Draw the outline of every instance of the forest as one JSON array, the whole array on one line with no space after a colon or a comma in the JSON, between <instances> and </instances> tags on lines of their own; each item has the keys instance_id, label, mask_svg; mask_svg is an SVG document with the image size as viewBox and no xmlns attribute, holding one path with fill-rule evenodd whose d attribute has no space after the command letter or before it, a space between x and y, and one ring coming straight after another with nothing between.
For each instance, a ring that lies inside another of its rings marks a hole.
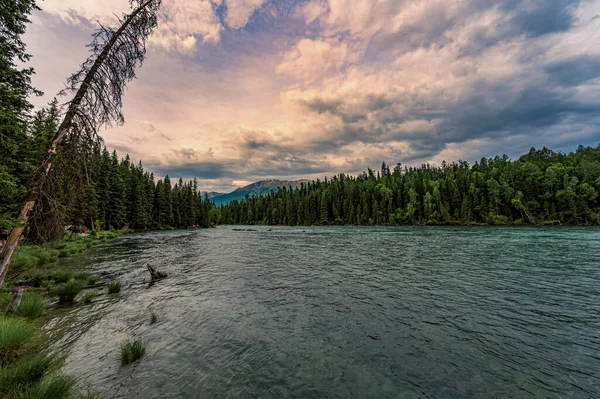
<instances>
[{"instance_id":1,"label":"forest","mask_svg":"<svg viewBox=\"0 0 600 399\"><path fill-rule=\"evenodd\" d=\"M316 225L405 225L483 224L496 225L525 224L538 225L547 224L600 225L600 145L594 148L581 146L574 152L566 154L543 148L539 150L533 149L513 162L507 155L483 159L472 164L462 161L436 166L425 164L418 167L408 167L398 164L392 169L383 163L380 171L369 170L355 177L342 174L304 184L294 190L282 188L265 196L249 198L222 206L219 210L218 222L225 224Z\"/></svg>"},{"instance_id":2,"label":"forest","mask_svg":"<svg viewBox=\"0 0 600 399\"><path fill-rule=\"evenodd\" d=\"M60 120L70 113L54 99L46 108L35 111L29 97L40 93L31 85L32 69L20 67L30 59L22 39L31 11L37 7L33 1L23 1L2 15L4 25L0 64L0 229L7 230L18 224L19 209L33 193L36 201L27 221L26 238L32 242L41 243L57 239L63 234L65 225L80 225L92 229L145 229L203 227L219 224L328 225L523 224L546 224L594 225L600 223L600 147L581 147L567 154L544 148L530 151L515 161L504 155L483 159L472 164L462 161L437 166L425 165L410 167L399 164L391 168L384 163L379 171L369 170L357 176L339 175L302 184L295 189L283 188L261 197L252 197L217 207L202 195L196 180L172 182L168 175L158 180L138 162L109 153L96 132L111 120L122 123L120 91L116 91L111 103L90 91L84 104L76 108L73 102L67 104L74 110L70 134L62 134ZM131 26L140 37L127 54L134 61L124 64L108 65L96 85L111 83L122 86L135 75L129 70L143 61L145 38L156 22L149 9L149 14L139 21L142 26ZM81 70L69 78L71 92L82 92L82 74L90 71L90 63L84 63ZM100 29L94 41L109 38L112 31ZM32 182L39 186L32 191Z\"/></svg>"},{"instance_id":3,"label":"forest","mask_svg":"<svg viewBox=\"0 0 600 399\"><path fill-rule=\"evenodd\" d=\"M45 194L31 218L27 236L32 242L44 242L57 238L62 234L65 225L81 225L91 229L120 229L124 227L137 230L165 228L206 227L214 223L214 204L201 196L196 180L185 182L180 179L173 184L168 176L155 181L154 175L143 168L141 161L136 164L131 161L128 155L120 160L114 150L111 155L105 147L94 145L85 147L66 140L63 153L57 157L46 183ZM57 102L53 101L48 107L36 112L13 139L14 147L9 157L4 157L0 177L0 191L5 194L0 197L0 228L8 228L26 193L28 182L44 154L50 140L56 133L59 112Z\"/></svg>"},{"instance_id":4,"label":"forest","mask_svg":"<svg viewBox=\"0 0 600 399\"><path fill-rule=\"evenodd\" d=\"M60 237L66 225L82 225L92 229L120 229L125 227L137 230L172 228L207 227L220 224L311 225L404 225L483 224L498 225L521 224L538 225L547 224L600 225L600 147L579 147L576 151L566 154L545 148L533 149L513 162L507 155L483 159L472 164L462 161L434 166L427 164L416 167L397 165L392 168L383 163L380 171L369 170L357 176L339 175L302 184L295 189L283 188L260 197L251 197L217 207L202 195L196 179L184 182L181 178L172 183L169 176L156 180L152 173L144 170L141 161L133 162L128 155L122 159L98 144L81 145L79 141L66 140L61 155L56 159L45 188L45 193L30 221L26 237L33 242L45 242ZM10 135L4 134L3 139L13 145L1 147L5 151L0 165L0 228L9 228L27 190L27 185L57 128L59 115L58 103L55 99L48 107L37 111Z\"/></svg>"}]
</instances>

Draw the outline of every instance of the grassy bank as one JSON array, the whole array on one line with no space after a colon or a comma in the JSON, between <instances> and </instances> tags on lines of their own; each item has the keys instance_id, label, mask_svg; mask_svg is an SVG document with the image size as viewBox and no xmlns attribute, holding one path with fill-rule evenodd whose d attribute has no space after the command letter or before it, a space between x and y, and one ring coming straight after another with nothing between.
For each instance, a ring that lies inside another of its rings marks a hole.
<instances>
[{"instance_id":1,"label":"grassy bank","mask_svg":"<svg viewBox=\"0 0 600 399\"><path fill-rule=\"evenodd\" d=\"M109 231L93 232L85 236L67 235L59 241L46 244L42 246L38 245L22 244L17 247L11 263L5 286L7 288L20 284L30 285L38 287L43 286L49 288L58 283L64 283L74 277L73 271L61 268L58 263L59 259L79 254L100 243L130 232L130 230L124 231Z\"/></svg>"},{"instance_id":2,"label":"grassy bank","mask_svg":"<svg viewBox=\"0 0 600 399\"><path fill-rule=\"evenodd\" d=\"M39 350L44 339L41 317L46 312L46 302L42 295L27 291L23 296L20 306L15 310L9 310L0 315L0 398L67 398L76 396L75 388L76 380L72 377L61 373L62 358L55 354L43 353ZM10 293L0 293L0 307L4 312L10 301L11 297Z\"/></svg>"},{"instance_id":3,"label":"grassy bank","mask_svg":"<svg viewBox=\"0 0 600 399\"><path fill-rule=\"evenodd\" d=\"M24 244L17 248L3 289L0 293L0 398L57 398L84 397L75 390L76 379L60 372L63 359L59 355L39 352L45 340L43 332L43 317L49 303L68 303L72 303L80 296L76 303L87 304L93 299L90 293L79 295L85 288L95 284L98 279L88 273L61 267L59 259L81 253L101 242L120 236L128 231L106 231L83 236L67 235L60 241L42 246ZM10 303L16 294L18 285L25 290L19 306L8 309Z\"/></svg>"}]
</instances>

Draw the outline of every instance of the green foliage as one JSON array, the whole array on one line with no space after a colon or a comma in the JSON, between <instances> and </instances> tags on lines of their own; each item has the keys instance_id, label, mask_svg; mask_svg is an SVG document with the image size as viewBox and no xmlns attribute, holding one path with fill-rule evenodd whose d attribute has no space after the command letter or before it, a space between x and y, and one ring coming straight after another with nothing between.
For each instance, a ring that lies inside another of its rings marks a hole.
<instances>
[{"instance_id":1,"label":"green foliage","mask_svg":"<svg viewBox=\"0 0 600 399\"><path fill-rule=\"evenodd\" d=\"M157 314L155 312L151 312L150 324L153 324L157 322L158 318Z\"/></svg>"},{"instance_id":2,"label":"green foliage","mask_svg":"<svg viewBox=\"0 0 600 399\"><path fill-rule=\"evenodd\" d=\"M65 399L71 397L78 379L70 375L60 374L46 378L32 388L20 394L19 397L25 399Z\"/></svg>"},{"instance_id":3,"label":"green foliage","mask_svg":"<svg viewBox=\"0 0 600 399\"><path fill-rule=\"evenodd\" d=\"M98 283L99 279L99 277L95 275L89 275L87 279L87 284L89 285L93 285Z\"/></svg>"},{"instance_id":4,"label":"green foliage","mask_svg":"<svg viewBox=\"0 0 600 399\"><path fill-rule=\"evenodd\" d=\"M63 248L59 250L59 257L68 257L83 252L91 246L89 242L81 240L82 241L65 242Z\"/></svg>"},{"instance_id":5,"label":"green foliage","mask_svg":"<svg viewBox=\"0 0 600 399\"><path fill-rule=\"evenodd\" d=\"M31 77L34 72L31 68L21 69L24 62L28 61L30 57L25 51L25 46L22 40L30 13L37 8L34 0L21 0L4 3L0 10L0 77L0 228L6 228L12 225L12 218L19 205L18 200L31 176L31 172L37 160L34 153L29 152L31 145L35 142L35 138L28 135L27 128L27 118L32 106L27 99L32 90Z\"/></svg>"},{"instance_id":6,"label":"green foliage","mask_svg":"<svg viewBox=\"0 0 600 399\"><path fill-rule=\"evenodd\" d=\"M74 279L83 281L90 285L96 284L99 279L98 276L93 275L88 272L83 271L79 271L79 272L74 273L73 277Z\"/></svg>"},{"instance_id":7,"label":"green foliage","mask_svg":"<svg viewBox=\"0 0 600 399\"><path fill-rule=\"evenodd\" d=\"M58 283L64 283L74 279L74 272L70 270L66 269L61 269L56 271L51 274L51 279Z\"/></svg>"},{"instance_id":8,"label":"green foliage","mask_svg":"<svg viewBox=\"0 0 600 399\"><path fill-rule=\"evenodd\" d=\"M17 248L14 255L11 263L11 267L17 269L28 268L56 262L58 259L59 252L54 249L30 245L22 245Z\"/></svg>"},{"instance_id":9,"label":"green foliage","mask_svg":"<svg viewBox=\"0 0 600 399\"><path fill-rule=\"evenodd\" d=\"M4 311L10 302L11 299L13 294L12 294L8 292L0 292L0 312Z\"/></svg>"},{"instance_id":10,"label":"green foliage","mask_svg":"<svg viewBox=\"0 0 600 399\"><path fill-rule=\"evenodd\" d=\"M114 280L114 281L109 282L108 287L108 293L110 294L119 293L121 290L121 282L119 281Z\"/></svg>"},{"instance_id":11,"label":"green foliage","mask_svg":"<svg viewBox=\"0 0 600 399\"><path fill-rule=\"evenodd\" d=\"M88 291L90 292L86 292L81 299L81 302L85 304L88 304L92 302L97 296L97 292L95 291Z\"/></svg>"},{"instance_id":12,"label":"green foliage","mask_svg":"<svg viewBox=\"0 0 600 399\"><path fill-rule=\"evenodd\" d=\"M23 295L22 300L19 306L13 313L18 316L30 319L34 319L40 316L44 313L45 309L45 303L42 297L38 293L25 292Z\"/></svg>"},{"instance_id":13,"label":"green foliage","mask_svg":"<svg viewBox=\"0 0 600 399\"><path fill-rule=\"evenodd\" d=\"M8 396L12 392L24 391L40 381L45 374L54 364L56 360L55 357L44 355L38 355L33 357L17 361L0 367L0 398L4 395Z\"/></svg>"},{"instance_id":14,"label":"green foliage","mask_svg":"<svg viewBox=\"0 0 600 399\"><path fill-rule=\"evenodd\" d=\"M54 284L54 280L51 280L45 279L40 281L40 286L45 288L49 288L50 287Z\"/></svg>"},{"instance_id":15,"label":"green foliage","mask_svg":"<svg viewBox=\"0 0 600 399\"><path fill-rule=\"evenodd\" d=\"M580 147L574 152L566 154L545 149L531 151L514 161L505 156L484 159L471 165L462 161L437 167L425 164L419 167L403 167L399 164L391 170L384 162L380 172L369 170L355 177L340 174L328 179L303 183L294 189L283 187L266 195L249 197L219 207L217 223L230 224L312 225L344 224L357 225L487 224L496 225L521 224L562 224L585 225L600 224L600 145L596 147Z\"/></svg>"},{"instance_id":16,"label":"green foliage","mask_svg":"<svg viewBox=\"0 0 600 399\"><path fill-rule=\"evenodd\" d=\"M79 293L86 287L84 281L72 279L64 283L62 283L57 286L52 290L52 294L58 296L61 303L68 302L72 302Z\"/></svg>"},{"instance_id":17,"label":"green foliage","mask_svg":"<svg viewBox=\"0 0 600 399\"><path fill-rule=\"evenodd\" d=\"M146 349L146 344L140 340L133 341L129 340L123 343L122 343L120 348L121 354L121 363L124 365L130 364L139 360L144 356Z\"/></svg>"},{"instance_id":18,"label":"green foliage","mask_svg":"<svg viewBox=\"0 0 600 399\"><path fill-rule=\"evenodd\" d=\"M16 352L33 336L34 332L33 325L28 321L24 319L16 317L0 317L0 361L14 357Z\"/></svg>"}]
</instances>

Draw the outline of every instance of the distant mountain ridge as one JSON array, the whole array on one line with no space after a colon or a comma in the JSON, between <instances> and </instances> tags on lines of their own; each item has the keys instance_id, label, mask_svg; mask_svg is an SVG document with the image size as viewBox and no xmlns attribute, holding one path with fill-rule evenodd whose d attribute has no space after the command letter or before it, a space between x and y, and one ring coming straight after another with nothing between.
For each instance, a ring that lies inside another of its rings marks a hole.
<instances>
[{"instance_id":1,"label":"distant mountain ridge","mask_svg":"<svg viewBox=\"0 0 600 399\"><path fill-rule=\"evenodd\" d=\"M224 195L227 193L213 192L203 192L205 191L201 192L202 196L206 196L209 199L211 199L218 196Z\"/></svg>"},{"instance_id":2,"label":"distant mountain ridge","mask_svg":"<svg viewBox=\"0 0 600 399\"><path fill-rule=\"evenodd\" d=\"M254 196L261 196L267 194L272 190L276 192L282 187L286 187L294 189L302 183L306 183L310 181L305 179L300 180L290 181L271 179L256 182L243 187L238 188L230 193L225 194L213 193L218 195L212 196L208 193L211 200L217 205L225 204L235 200L239 200L244 199L247 195L251 197Z\"/></svg>"}]
</instances>

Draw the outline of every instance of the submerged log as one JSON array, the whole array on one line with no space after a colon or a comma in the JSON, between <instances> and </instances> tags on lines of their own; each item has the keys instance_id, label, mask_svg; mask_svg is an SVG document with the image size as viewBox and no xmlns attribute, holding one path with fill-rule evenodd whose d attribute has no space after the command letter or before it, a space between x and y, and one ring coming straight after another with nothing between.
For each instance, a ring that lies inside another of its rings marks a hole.
<instances>
[{"instance_id":1,"label":"submerged log","mask_svg":"<svg viewBox=\"0 0 600 399\"><path fill-rule=\"evenodd\" d=\"M153 281L154 280L159 279L167 277L167 273L165 272L156 270L156 269L149 264L147 266L149 272L150 272Z\"/></svg>"}]
</instances>

